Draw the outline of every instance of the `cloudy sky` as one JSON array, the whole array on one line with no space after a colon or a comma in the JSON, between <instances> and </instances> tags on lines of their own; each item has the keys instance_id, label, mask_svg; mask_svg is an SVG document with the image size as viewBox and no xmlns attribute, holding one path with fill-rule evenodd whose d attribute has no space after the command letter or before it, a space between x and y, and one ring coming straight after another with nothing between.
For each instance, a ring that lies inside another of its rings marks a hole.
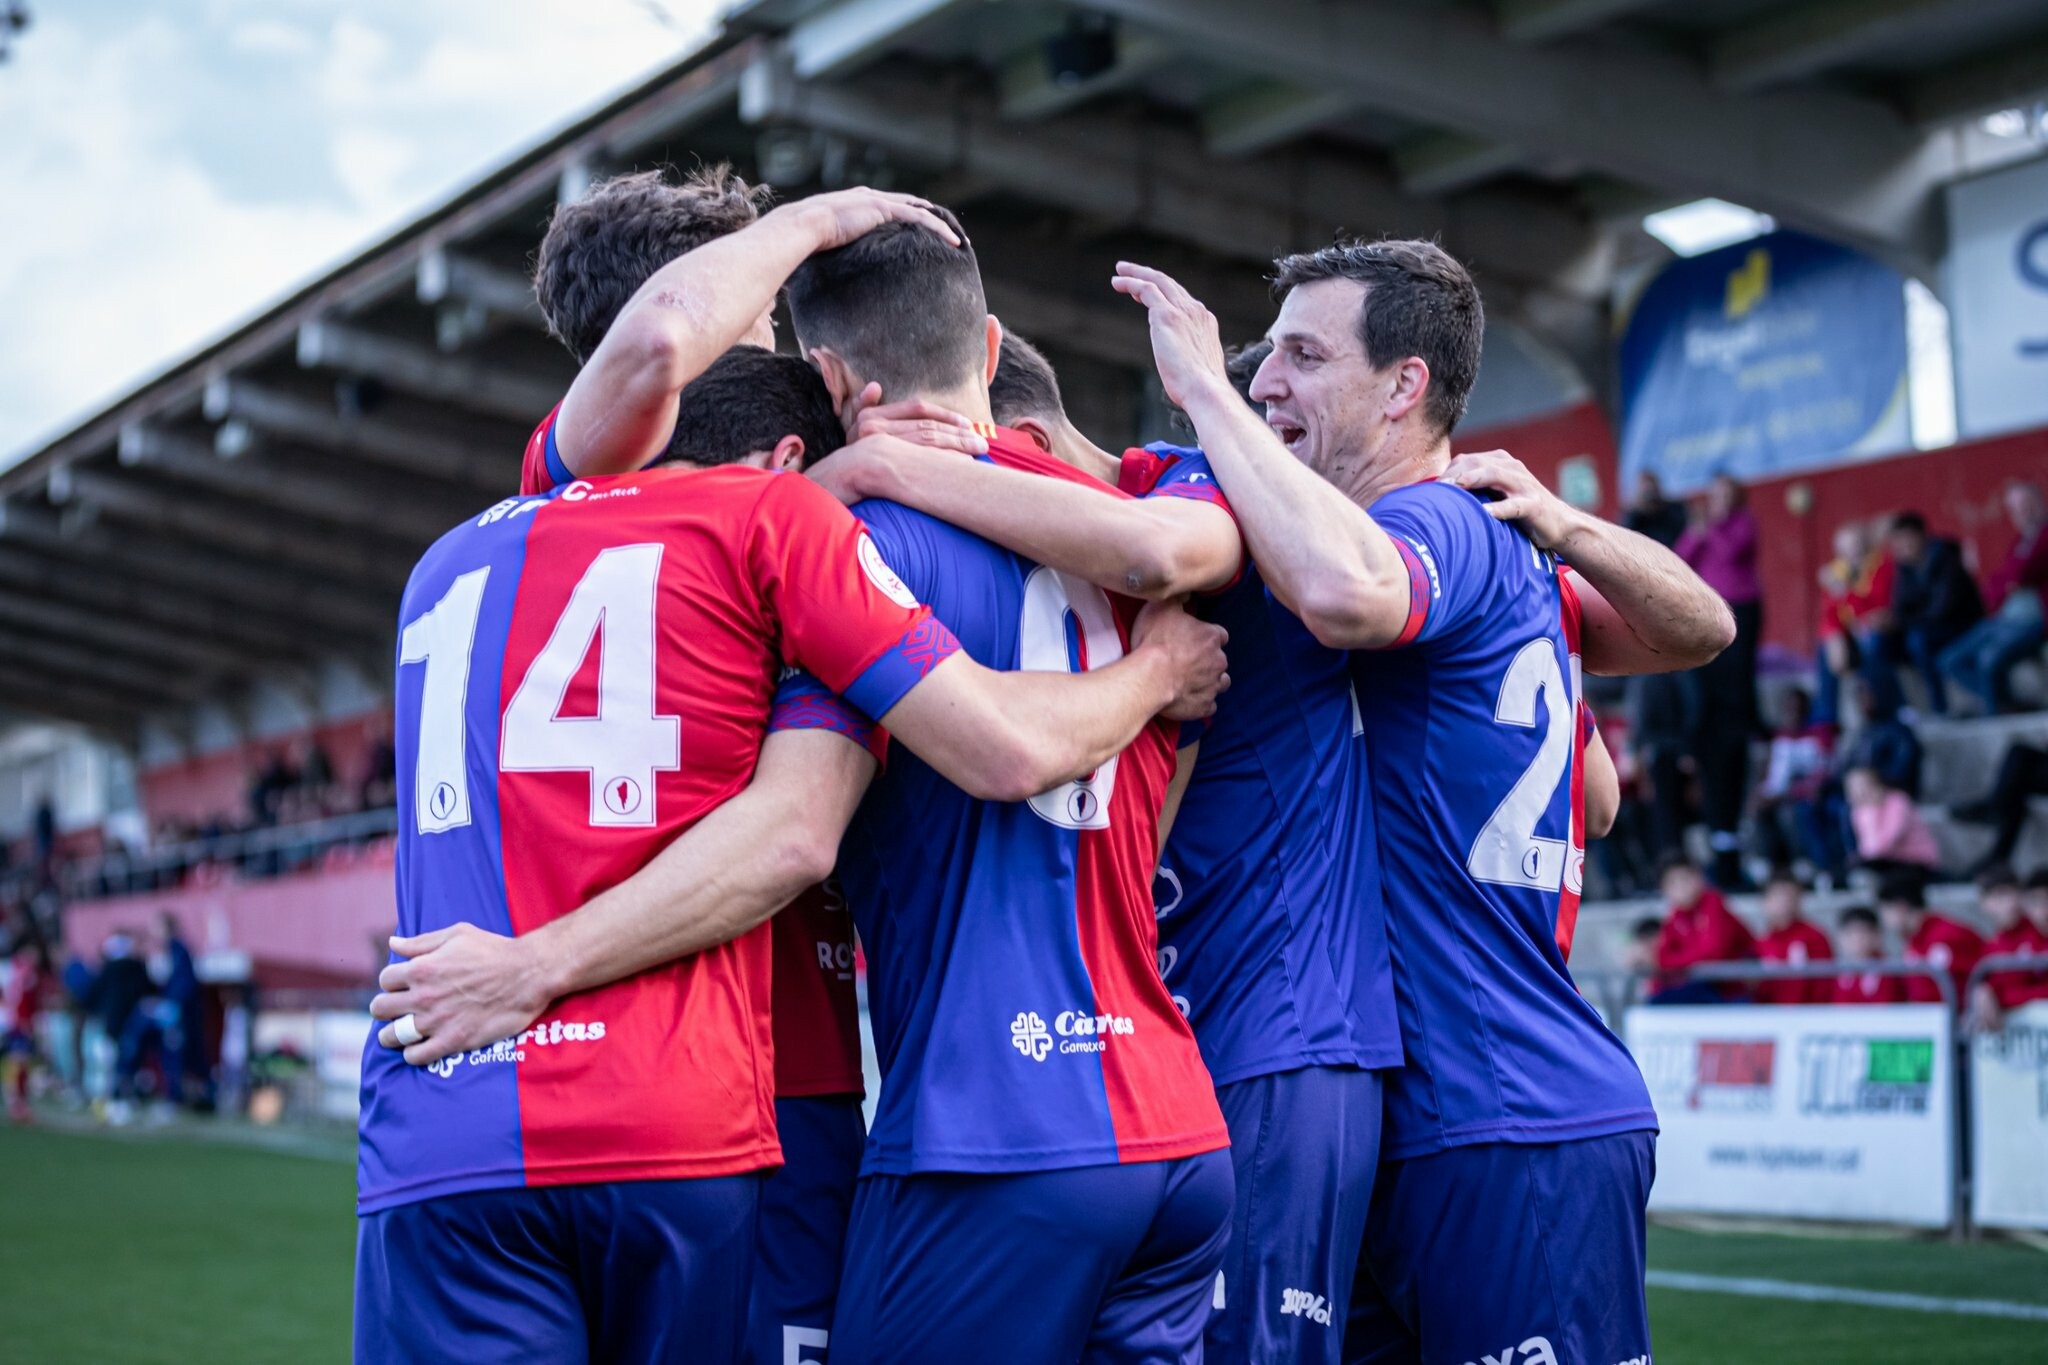
<instances>
[{"instance_id":1,"label":"cloudy sky","mask_svg":"<svg viewBox=\"0 0 2048 1365\"><path fill-rule=\"evenodd\" d=\"M129 0L28 0L34 22L0 70L0 468L88 410L404 221L491 165L687 51L714 22L720 0L182 0L174 6Z\"/></svg>"}]
</instances>

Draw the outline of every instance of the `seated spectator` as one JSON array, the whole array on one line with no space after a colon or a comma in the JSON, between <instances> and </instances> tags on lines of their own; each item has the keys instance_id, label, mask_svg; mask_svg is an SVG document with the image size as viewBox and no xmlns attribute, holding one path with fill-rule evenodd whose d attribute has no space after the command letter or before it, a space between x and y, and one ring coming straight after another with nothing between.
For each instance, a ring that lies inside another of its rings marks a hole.
<instances>
[{"instance_id":1,"label":"seated spectator","mask_svg":"<svg viewBox=\"0 0 2048 1365\"><path fill-rule=\"evenodd\" d=\"M371 738L367 771L359 790L359 810L381 810L395 804L397 792L396 777L396 756L389 718L380 718Z\"/></svg>"},{"instance_id":2,"label":"seated spectator","mask_svg":"<svg viewBox=\"0 0 2048 1365\"><path fill-rule=\"evenodd\" d=\"M2030 814L2030 801L2035 796L2048 795L2048 752L2017 740L2007 747L1989 797L1951 807L1951 817L1961 822L1994 826L1995 838L1991 849L1973 870L1981 872L2010 862Z\"/></svg>"},{"instance_id":3,"label":"seated spectator","mask_svg":"<svg viewBox=\"0 0 2048 1365\"><path fill-rule=\"evenodd\" d=\"M1952 919L1926 909L1923 880L1910 875L1894 875L1879 887L1879 913L1887 930L1903 944L1902 956L1910 962L1922 962L1945 971L1952 979L1955 1001L1962 1003L1971 969L1984 952L1984 941L1974 930ZM1926 976L1904 977L1906 998L1916 1003L1938 1003L1942 998L1937 984Z\"/></svg>"},{"instance_id":4,"label":"seated spectator","mask_svg":"<svg viewBox=\"0 0 2048 1365\"><path fill-rule=\"evenodd\" d=\"M1731 913L1720 893L1709 886L1701 869L1686 858L1672 858L1659 869L1659 884L1668 908L1655 951L1657 976L1651 983L1649 1004L1701 1004L1741 997L1745 992L1736 983L1713 983L1689 980L1690 969L1706 963L1744 961L1755 957L1755 942L1749 930Z\"/></svg>"},{"instance_id":5,"label":"seated spectator","mask_svg":"<svg viewBox=\"0 0 2048 1365\"><path fill-rule=\"evenodd\" d=\"M1798 966L1830 960L1834 954L1826 933L1802 917L1803 887L1788 869L1778 868L1771 873L1763 888L1762 903L1768 932L1755 945L1759 960ZM1832 983L1824 977L1804 980L1790 979L1760 982L1753 995L1758 1004L1791 1004L1826 1003L1834 997Z\"/></svg>"},{"instance_id":6,"label":"seated spectator","mask_svg":"<svg viewBox=\"0 0 2048 1365\"><path fill-rule=\"evenodd\" d=\"M1653 916L1646 916L1636 921L1624 946L1622 956L1624 966L1632 975L1645 978L1646 996L1649 979L1653 979L1657 969L1657 944L1662 932L1662 921Z\"/></svg>"},{"instance_id":7,"label":"seated spectator","mask_svg":"<svg viewBox=\"0 0 2048 1365\"><path fill-rule=\"evenodd\" d=\"M1650 802L1649 840L1655 859L1668 859L1682 851L1684 831L1689 821L1689 777L1695 766L1693 747L1699 716L1699 680L1693 672L1650 674L1630 679L1628 731L1635 755L1635 766Z\"/></svg>"},{"instance_id":8,"label":"seated spectator","mask_svg":"<svg viewBox=\"0 0 2048 1365\"><path fill-rule=\"evenodd\" d=\"M2024 890L2011 868L1993 868L1979 879L1980 904L1995 933L1986 946L1986 955L2042 954L2045 966L2038 970L1993 971L1978 983L1970 1001L1974 1026L1993 1030L2002 1027L2004 1014L2034 1000L2048 999L2048 926L2048 871L2037 872Z\"/></svg>"},{"instance_id":9,"label":"seated spectator","mask_svg":"<svg viewBox=\"0 0 2048 1365\"><path fill-rule=\"evenodd\" d=\"M1936 664L1937 656L1983 617L1982 598L1964 563L1960 546L1953 540L1929 535L1925 519L1915 511L1896 516L1886 536L1894 573L1889 613L1863 643L1866 672L1881 705L1901 699L1894 668L1909 665L1922 678L1931 711L1939 715L1948 712L1943 676Z\"/></svg>"},{"instance_id":10,"label":"seated spectator","mask_svg":"<svg viewBox=\"0 0 2048 1365\"><path fill-rule=\"evenodd\" d=\"M1975 698L1993 715L2018 710L2010 689L2011 673L2017 664L2041 648L2044 638L2042 592L2048 581L2048 507L2038 486L2017 480L2006 488L2004 508L2018 536L2004 561L1984 581L1983 600L1990 614L1943 650L1937 660L1941 672Z\"/></svg>"},{"instance_id":11,"label":"seated spectator","mask_svg":"<svg viewBox=\"0 0 2048 1365\"><path fill-rule=\"evenodd\" d=\"M1867 907L1853 906L1844 910L1838 918L1838 937L1842 950L1839 958L1847 965L1877 963L1884 959L1883 938L1878 917ZM1895 1004L1907 1001L1906 979L1882 975L1867 970L1843 972L1834 979L1831 999L1836 1004Z\"/></svg>"},{"instance_id":12,"label":"seated spectator","mask_svg":"<svg viewBox=\"0 0 2048 1365\"><path fill-rule=\"evenodd\" d=\"M1894 569L1889 557L1874 544L1868 525L1851 521L1838 527L1833 540L1835 555L1818 573L1821 603L1817 632L1819 647L1816 676L1815 712L1823 724L1839 724L1840 679L1857 672L1864 663L1864 639L1874 639L1886 621L1892 595ZM1893 693L1878 690L1871 699L1883 708L1877 714L1889 716L1898 710Z\"/></svg>"},{"instance_id":13,"label":"seated spectator","mask_svg":"<svg viewBox=\"0 0 2048 1365\"><path fill-rule=\"evenodd\" d=\"M271 754L252 784L249 797L250 815L254 825L259 828L274 826L283 818L287 797L299 784L299 775L291 766L285 749L280 747Z\"/></svg>"},{"instance_id":14,"label":"seated spectator","mask_svg":"<svg viewBox=\"0 0 2048 1365\"><path fill-rule=\"evenodd\" d=\"M1845 778L1845 789L1860 862L1883 877L1902 873L1926 881L1939 866L1939 848L1932 833L1911 797L1903 791L1887 785L1874 768L1862 767L1851 770Z\"/></svg>"},{"instance_id":15,"label":"seated spectator","mask_svg":"<svg viewBox=\"0 0 2048 1365\"><path fill-rule=\"evenodd\" d=\"M1764 777L1755 802L1756 843L1764 859L1776 867L1804 857L1815 868L1839 879L1846 867L1841 841L1821 818L1820 806L1825 802L1834 737L1832 727L1811 720L1811 705L1805 693L1794 687L1781 694L1779 728L1773 733Z\"/></svg>"},{"instance_id":16,"label":"seated spectator","mask_svg":"<svg viewBox=\"0 0 2048 1365\"><path fill-rule=\"evenodd\" d=\"M1834 765L1836 773L1843 775L1856 767L1868 767L1876 771L1886 786L1902 791L1917 800L1921 789L1922 745L1913 728L1895 715L1875 719L1867 681L1859 677L1850 685L1865 716L1871 718L1838 747Z\"/></svg>"}]
</instances>

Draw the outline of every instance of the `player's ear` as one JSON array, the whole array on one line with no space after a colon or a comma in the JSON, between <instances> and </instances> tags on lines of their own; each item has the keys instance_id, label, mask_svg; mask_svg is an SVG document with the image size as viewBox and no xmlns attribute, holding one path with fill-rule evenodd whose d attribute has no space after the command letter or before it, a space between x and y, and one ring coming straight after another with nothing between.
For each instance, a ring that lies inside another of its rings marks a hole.
<instances>
[{"instance_id":1,"label":"player's ear","mask_svg":"<svg viewBox=\"0 0 2048 1365\"><path fill-rule=\"evenodd\" d=\"M1427 363L1421 357L1411 356L1399 361L1392 378L1392 387L1388 397L1386 411L1389 421L1398 421L1423 403L1431 378Z\"/></svg>"},{"instance_id":2,"label":"player's ear","mask_svg":"<svg viewBox=\"0 0 2048 1365\"><path fill-rule=\"evenodd\" d=\"M800 471L804 466L805 443L802 437L792 434L781 438L769 454L767 467L771 472Z\"/></svg>"},{"instance_id":3,"label":"player's ear","mask_svg":"<svg viewBox=\"0 0 2048 1365\"><path fill-rule=\"evenodd\" d=\"M985 385L992 383L999 364L1003 330L999 319L991 313L985 320L986 359L983 379Z\"/></svg>"},{"instance_id":4,"label":"player's ear","mask_svg":"<svg viewBox=\"0 0 2048 1365\"><path fill-rule=\"evenodd\" d=\"M1040 449L1048 454L1052 453L1053 447L1051 435L1043 422L1033 417L1022 417L1008 424L1014 429L1024 434Z\"/></svg>"},{"instance_id":5,"label":"player's ear","mask_svg":"<svg viewBox=\"0 0 2048 1365\"><path fill-rule=\"evenodd\" d=\"M832 398L834 406L844 421L864 385L858 381L842 358L829 348L815 347L808 352L808 358L818 370Z\"/></svg>"}]
</instances>

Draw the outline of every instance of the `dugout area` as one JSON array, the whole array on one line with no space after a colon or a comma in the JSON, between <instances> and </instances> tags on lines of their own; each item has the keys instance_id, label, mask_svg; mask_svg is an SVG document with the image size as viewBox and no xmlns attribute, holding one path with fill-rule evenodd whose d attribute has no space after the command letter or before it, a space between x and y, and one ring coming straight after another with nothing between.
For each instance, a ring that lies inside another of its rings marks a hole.
<instances>
[{"instance_id":1,"label":"dugout area","mask_svg":"<svg viewBox=\"0 0 2048 1365\"><path fill-rule=\"evenodd\" d=\"M551 207L605 173L726 158L789 195L863 181L919 191L959 209L976 238L994 311L1054 357L1076 420L1106 443L1164 432L1141 312L1106 289L1113 261L1130 257L1173 271L1219 313L1227 339L1255 337L1271 316L1260 273L1272 255L1348 232L1438 237L1478 273L1492 321L1472 428L1590 397L1612 409L1612 325L1627 284L1669 257L1640 227L1644 212L1711 194L1862 249L1931 281L1943 248L1939 186L2015 154L1977 119L2048 95L2048 14L2036 0L1165 0L742 0L717 35L671 69L542 142L207 347L183 357L0 474L0 711L83 723L125 743L261 676L313 690L319 669L339 666L386 690L394 603L411 562L441 530L514 489L524 436L565 390L571 362L542 332L525 273Z\"/></svg>"}]
</instances>

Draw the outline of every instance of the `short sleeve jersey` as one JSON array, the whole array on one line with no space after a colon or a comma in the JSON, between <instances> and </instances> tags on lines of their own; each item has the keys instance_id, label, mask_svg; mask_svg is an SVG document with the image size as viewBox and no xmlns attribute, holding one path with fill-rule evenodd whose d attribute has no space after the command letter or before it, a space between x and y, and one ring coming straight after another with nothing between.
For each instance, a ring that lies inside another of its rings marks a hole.
<instances>
[{"instance_id":1,"label":"short sleeve jersey","mask_svg":"<svg viewBox=\"0 0 2048 1365\"><path fill-rule=\"evenodd\" d=\"M1157 935L1149 891L1161 805L1173 768L1175 726L1155 721L1131 746L1092 774L1022 803L972 799L899 745L863 804L842 844L839 872L868 960L869 1002L883 1080L864 1166L868 1173L1027 1171L1174 1158L1225 1147L1227 1135L1199 1049L1156 971ZM869 502L856 508L889 563L953 630L968 653L989 668L1078 671L1108 665L1125 654L1135 604L1022 558L962 530L893 503ZM983 428L994 463L1101 487L1005 428Z\"/></svg>"},{"instance_id":2,"label":"short sleeve jersey","mask_svg":"<svg viewBox=\"0 0 2048 1365\"><path fill-rule=\"evenodd\" d=\"M463 921L503 934L525 934L625 879L751 778L782 660L804 664L862 706L885 711L954 647L950 635L884 571L860 525L815 484L746 467L665 470L571 483L545 496L508 499L442 537L415 567L402 600L395 705L400 780L397 891L400 932L417 935ZM429 1197L490 1188L712 1176L756 1170L779 1161L772 1105L769 936L765 927L718 948L561 1001L522 1034L421 1069L366 1039L359 1144L359 1208L365 1213Z\"/></svg>"},{"instance_id":3,"label":"short sleeve jersey","mask_svg":"<svg viewBox=\"0 0 2048 1365\"><path fill-rule=\"evenodd\" d=\"M1200 753L1153 884L1159 918L1161 970L1178 1006L1187 1014L1217 1085L1310 1066L1393 1067L1402 1061L1362 722L1345 652L1324 647L1271 593L1253 566L1224 591L1201 602L1201 615L1229 630L1232 685L1202 732ZM1165 496L1175 487L1214 488L1201 452L1155 445L1147 462L1125 457L1122 487L1139 496Z\"/></svg>"},{"instance_id":4,"label":"short sleeve jersey","mask_svg":"<svg viewBox=\"0 0 2048 1365\"><path fill-rule=\"evenodd\" d=\"M1655 1128L1656 1120L1642 1076L1628 1052L1574 987L1557 944L1558 907L1570 856L1571 781L1578 713L1555 562L1462 489L1433 481L1392 491L1370 508L1409 568L1413 609L1407 629L1391 648L1352 654L1372 780L1405 1065L1388 1076L1383 1154L1396 1160L1475 1142L1550 1142Z\"/></svg>"},{"instance_id":5,"label":"short sleeve jersey","mask_svg":"<svg viewBox=\"0 0 2048 1365\"><path fill-rule=\"evenodd\" d=\"M824 888L813 888L775 914L769 930L773 943L776 1094L784 1098L863 1092L857 1003L852 970L853 932L841 896ZM521 495L546 493L575 479L555 444L559 405L534 430L523 453ZM821 708L798 700L776 710L769 729L809 728L818 724L840 729L881 757L887 739L876 726L842 707Z\"/></svg>"}]
</instances>

